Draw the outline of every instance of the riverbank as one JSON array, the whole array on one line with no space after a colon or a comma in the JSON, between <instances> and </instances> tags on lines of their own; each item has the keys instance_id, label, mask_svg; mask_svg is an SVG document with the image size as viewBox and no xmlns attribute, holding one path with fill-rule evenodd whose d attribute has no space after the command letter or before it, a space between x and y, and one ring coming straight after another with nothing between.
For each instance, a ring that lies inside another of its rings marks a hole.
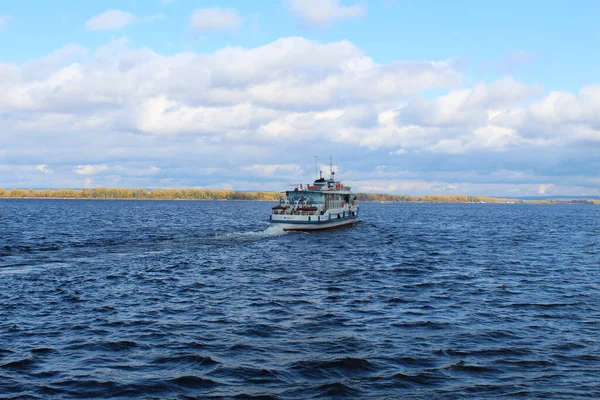
<instances>
[{"instance_id":1,"label":"riverbank","mask_svg":"<svg viewBox=\"0 0 600 400\"><path fill-rule=\"evenodd\" d=\"M255 192L243 191L192 189L150 189L106 188L80 189L0 189L0 198L27 199L90 199L147 200L242 200L265 201L277 201L281 197L281 192L269 192L259 191ZM493 197L453 195L449 196L435 195L415 196L369 193L357 193L358 201L389 203L404 202L451 203L532 204L600 204L600 200L594 199L557 199L536 200L497 198Z\"/></svg>"},{"instance_id":2,"label":"riverbank","mask_svg":"<svg viewBox=\"0 0 600 400\"><path fill-rule=\"evenodd\" d=\"M11 189L13 190L0 189L0 198L71 199L110 199L133 200L263 200L274 201L279 199L281 193L273 192L245 192L222 190L180 189L156 189L152 190L142 189L112 188L94 188L92 189L46 189L42 190L30 189Z\"/></svg>"}]
</instances>

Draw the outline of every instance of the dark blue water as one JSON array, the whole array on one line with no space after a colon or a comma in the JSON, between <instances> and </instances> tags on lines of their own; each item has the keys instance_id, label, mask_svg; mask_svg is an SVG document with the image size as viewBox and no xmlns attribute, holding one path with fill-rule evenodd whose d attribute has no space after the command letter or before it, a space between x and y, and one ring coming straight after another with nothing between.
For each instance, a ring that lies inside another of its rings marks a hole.
<instances>
[{"instance_id":1,"label":"dark blue water","mask_svg":"<svg viewBox=\"0 0 600 400\"><path fill-rule=\"evenodd\" d=\"M395 398L600 397L600 206L564 206L464 204L361 204L361 222L352 228L316 233L284 233L266 228L271 202L0 200L0 397L37 398L124 397L157 398Z\"/></svg>"}]
</instances>

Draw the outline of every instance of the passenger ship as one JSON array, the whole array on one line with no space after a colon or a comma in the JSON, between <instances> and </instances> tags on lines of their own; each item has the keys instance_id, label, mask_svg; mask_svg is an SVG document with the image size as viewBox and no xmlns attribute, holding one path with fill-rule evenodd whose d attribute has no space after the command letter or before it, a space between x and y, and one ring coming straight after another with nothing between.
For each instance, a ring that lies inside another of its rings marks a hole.
<instances>
[{"instance_id":1,"label":"passenger ship","mask_svg":"<svg viewBox=\"0 0 600 400\"><path fill-rule=\"evenodd\" d=\"M273 226L280 226L287 231L307 231L329 229L352 225L357 219L359 210L357 197L351 193L351 187L345 185L340 181L335 181L335 172L331 169L329 179L325 179L320 171L320 177L312 184L293 184L285 193L285 197L281 198L279 204L273 207L270 217L270 221Z\"/></svg>"}]
</instances>

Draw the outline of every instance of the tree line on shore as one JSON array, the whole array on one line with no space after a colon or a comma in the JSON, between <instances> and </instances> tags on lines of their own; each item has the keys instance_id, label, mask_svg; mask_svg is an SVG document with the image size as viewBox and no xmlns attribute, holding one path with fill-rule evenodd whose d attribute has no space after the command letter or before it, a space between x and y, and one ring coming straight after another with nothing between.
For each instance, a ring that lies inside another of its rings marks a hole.
<instances>
[{"instance_id":1,"label":"tree line on shore","mask_svg":"<svg viewBox=\"0 0 600 400\"><path fill-rule=\"evenodd\" d=\"M281 194L274 192L244 192L225 190L183 189L154 189L150 190L144 189L112 188L72 189L47 189L43 190L35 189L16 189L8 190L0 188L0 198L52 198L85 199L113 199L168 200L278 200Z\"/></svg>"},{"instance_id":2,"label":"tree line on shore","mask_svg":"<svg viewBox=\"0 0 600 400\"><path fill-rule=\"evenodd\" d=\"M281 197L281 192L271 192L259 191L255 192L223 190L187 189L140 189L118 188L64 189L0 189L0 198L45 198L78 199L125 199L148 200L258 200L275 201ZM369 193L357 193L358 201L387 202L426 202L449 203L524 203L543 204L566 203L600 204L600 200L578 200L566 201L544 200L527 200L507 199L478 196L448 195L447 196L439 195L413 196Z\"/></svg>"},{"instance_id":3,"label":"tree line on shore","mask_svg":"<svg viewBox=\"0 0 600 400\"><path fill-rule=\"evenodd\" d=\"M512 199L512 200L479 196L451 195L436 195L414 196L400 195L384 194L360 193L357 196L359 201L391 202L432 202L455 203L502 203L513 202L515 203L523 201Z\"/></svg>"}]
</instances>

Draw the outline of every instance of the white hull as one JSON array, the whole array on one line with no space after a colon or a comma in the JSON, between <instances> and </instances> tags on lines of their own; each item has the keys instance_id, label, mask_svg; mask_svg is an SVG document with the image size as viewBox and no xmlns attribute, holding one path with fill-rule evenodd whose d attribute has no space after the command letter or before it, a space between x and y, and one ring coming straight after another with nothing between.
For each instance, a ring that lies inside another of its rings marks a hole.
<instances>
[{"instance_id":1,"label":"white hull","mask_svg":"<svg viewBox=\"0 0 600 400\"><path fill-rule=\"evenodd\" d=\"M281 222L277 222L271 221L271 225L283 228L283 230L288 231L311 231L331 229L338 228L351 225L358 220L355 218L346 218L341 220L333 220L322 222L291 223Z\"/></svg>"}]
</instances>

